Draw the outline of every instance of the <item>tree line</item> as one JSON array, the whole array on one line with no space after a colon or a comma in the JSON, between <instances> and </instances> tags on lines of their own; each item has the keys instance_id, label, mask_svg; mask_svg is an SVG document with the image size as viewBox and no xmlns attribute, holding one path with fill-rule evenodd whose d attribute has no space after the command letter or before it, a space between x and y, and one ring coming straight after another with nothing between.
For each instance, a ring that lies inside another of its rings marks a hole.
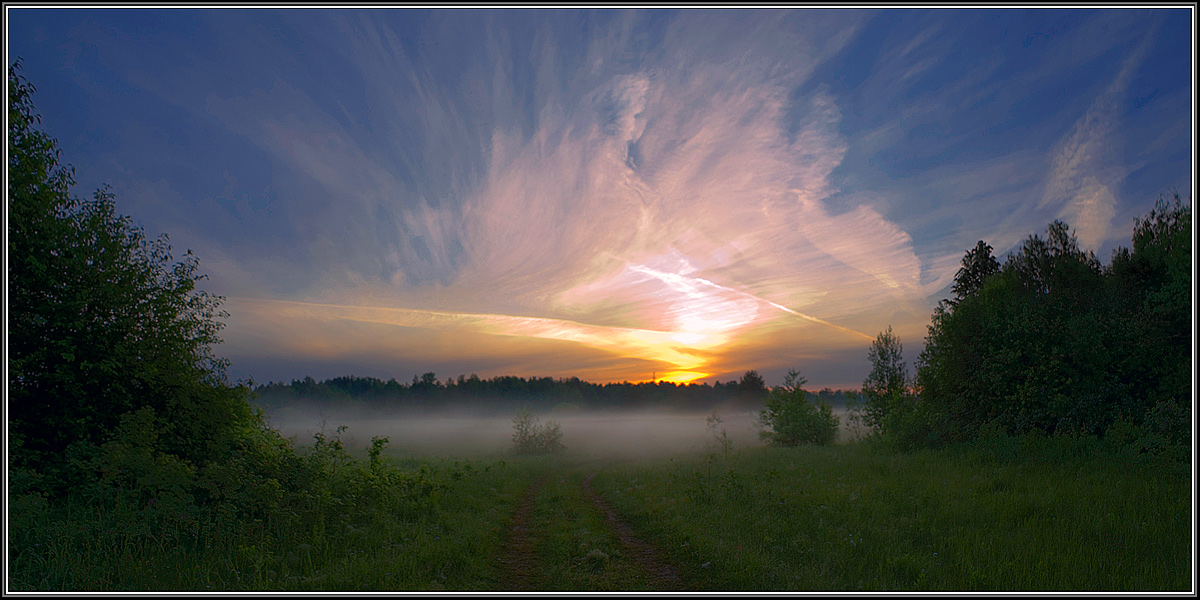
<instances>
[{"instance_id":1,"label":"tree line","mask_svg":"<svg viewBox=\"0 0 1200 600\"><path fill-rule=\"evenodd\" d=\"M953 296L936 305L914 375L908 372L899 339L889 330L879 335L869 352L873 368L863 387L867 423L876 431L906 448L935 447L995 434L1100 435L1143 452L1187 458L1191 446L1192 316L1191 203L1176 195L1160 198L1151 212L1135 221L1131 247L1116 248L1109 263L1103 265L1091 251L1083 251L1067 223L1055 221L1048 226L1044 238L1034 234L1001 262L983 240L965 253L952 287Z\"/></svg>"},{"instance_id":2,"label":"tree line","mask_svg":"<svg viewBox=\"0 0 1200 600\"><path fill-rule=\"evenodd\" d=\"M410 383L402 383L393 378L387 381L372 377L344 376L318 381L310 376L287 383L271 382L255 387L253 402L269 411L301 402L315 401L333 405L356 405L387 409L418 409L425 410L461 406L505 412L517 407L540 410L563 406L591 409L663 408L673 410L711 410L718 407L753 410L761 407L769 392L762 375L750 369L740 379L723 382L681 384L667 381L595 383L575 378L501 376L482 378L475 374L440 380L432 371L413 377ZM857 392L826 388L813 394L832 405L845 405Z\"/></svg>"}]
</instances>

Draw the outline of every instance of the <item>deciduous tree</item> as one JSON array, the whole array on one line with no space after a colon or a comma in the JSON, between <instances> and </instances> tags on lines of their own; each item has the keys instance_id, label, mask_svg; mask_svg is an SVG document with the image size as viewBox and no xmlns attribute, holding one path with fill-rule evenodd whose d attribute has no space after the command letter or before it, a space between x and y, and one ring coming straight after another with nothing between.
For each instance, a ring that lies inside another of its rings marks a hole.
<instances>
[{"instance_id":1,"label":"deciduous tree","mask_svg":"<svg viewBox=\"0 0 1200 600\"><path fill-rule=\"evenodd\" d=\"M911 393L909 376L907 366L903 359L903 347L899 337L895 335L890 326L885 332L881 332L872 344L868 354L872 369L863 383L862 391L865 398L864 415L867 426L875 430L879 430L890 413L899 410Z\"/></svg>"},{"instance_id":2,"label":"deciduous tree","mask_svg":"<svg viewBox=\"0 0 1200 600\"><path fill-rule=\"evenodd\" d=\"M106 188L96 192L88 202L72 196L73 170L60 163L57 142L35 127L41 122L32 102L33 86L19 74L19 63L9 69L8 332L10 464L42 473L48 487L67 485L73 463L67 450L87 451L112 437L123 415L149 407L162 434L157 437L163 450L189 461L204 462L217 439L251 422L245 387L227 385L225 371L227 362L211 352L222 324L221 298L198 290L198 260L188 251L180 262L174 262L166 235L150 242L130 218L116 214L114 195Z\"/></svg>"}]
</instances>

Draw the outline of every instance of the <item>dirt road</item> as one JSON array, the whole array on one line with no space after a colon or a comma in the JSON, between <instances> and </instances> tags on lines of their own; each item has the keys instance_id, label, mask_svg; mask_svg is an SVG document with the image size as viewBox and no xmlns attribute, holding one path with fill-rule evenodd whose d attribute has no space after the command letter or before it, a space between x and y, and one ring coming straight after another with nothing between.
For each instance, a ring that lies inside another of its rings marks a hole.
<instances>
[{"instance_id":1,"label":"dirt road","mask_svg":"<svg viewBox=\"0 0 1200 600\"><path fill-rule=\"evenodd\" d=\"M526 489L513 514L499 561L499 578L495 589L505 591L679 591L689 589L676 569L664 559L661 552L631 528L591 483L598 472L591 468L575 468L545 474Z\"/></svg>"}]
</instances>

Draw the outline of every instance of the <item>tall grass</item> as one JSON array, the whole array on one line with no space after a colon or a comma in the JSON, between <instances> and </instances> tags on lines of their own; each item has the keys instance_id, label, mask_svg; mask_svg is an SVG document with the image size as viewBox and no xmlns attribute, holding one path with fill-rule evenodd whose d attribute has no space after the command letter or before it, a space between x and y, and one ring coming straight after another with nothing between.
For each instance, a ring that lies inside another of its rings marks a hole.
<instances>
[{"instance_id":1,"label":"tall grass","mask_svg":"<svg viewBox=\"0 0 1200 600\"><path fill-rule=\"evenodd\" d=\"M220 591L304 590L316 591L486 589L494 573L495 554L519 494L540 469L499 460L464 462L447 459L401 459L381 457L374 473L402 473L382 488L372 489L372 471L366 461L349 460L322 484L309 485L257 519L247 521L221 503L202 509L190 520L159 514L174 507L96 501L79 493L53 505L38 496L13 497L9 515L9 589L13 591L93 591L97 590ZM429 485L427 493L413 495L412 485Z\"/></svg>"},{"instance_id":2,"label":"tall grass","mask_svg":"<svg viewBox=\"0 0 1200 600\"><path fill-rule=\"evenodd\" d=\"M531 526L536 533L534 549L539 567L532 575L531 588L535 590L558 591L644 591L654 589L605 522L605 517L596 510L589 499L585 497L581 484L585 471L574 469L559 469L546 484L537 499Z\"/></svg>"},{"instance_id":3,"label":"tall grass","mask_svg":"<svg viewBox=\"0 0 1200 600\"><path fill-rule=\"evenodd\" d=\"M871 591L891 590L1004 591L1187 591L1192 586L1191 485L1186 466L1154 464L1109 448L1096 440L1028 437L998 437L953 450L895 454L867 443L830 447L752 448L723 459L680 458L665 464L626 465L601 474L595 481L639 529L649 533L700 589Z\"/></svg>"},{"instance_id":4,"label":"tall grass","mask_svg":"<svg viewBox=\"0 0 1200 600\"><path fill-rule=\"evenodd\" d=\"M732 591L1188 591L1192 584L1192 498L1189 466L1113 449L1094 439L992 436L967 446L900 455L869 441L830 447L756 447L617 463L566 455L462 460L365 452L353 458L328 442L305 455L308 468L324 474L273 497L255 513L240 512L229 501L194 506L170 497L72 495L60 503L28 495L9 497L9 589L13 591L373 591L494 590L502 583L501 558L512 516L525 489L546 475L531 520L536 567L528 582L537 590L652 590L581 489L582 478L596 471L593 483L643 540L653 543L690 589Z\"/></svg>"}]
</instances>

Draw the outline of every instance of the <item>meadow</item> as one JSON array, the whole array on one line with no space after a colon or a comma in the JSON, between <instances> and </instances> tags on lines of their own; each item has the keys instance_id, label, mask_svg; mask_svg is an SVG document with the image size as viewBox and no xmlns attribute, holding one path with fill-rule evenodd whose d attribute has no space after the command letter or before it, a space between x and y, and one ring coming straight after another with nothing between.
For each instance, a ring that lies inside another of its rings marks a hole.
<instances>
[{"instance_id":1,"label":"meadow","mask_svg":"<svg viewBox=\"0 0 1200 600\"><path fill-rule=\"evenodd\" d=\"M778 448L755 443L749 414L721 418L732 444L723 446L702 416L681 416L672 431L668 415L619 418L610 414L562 418L566 453L550 456L517 456L506 451L507 432L495 418L458 422L467 438L451 438L452 425L437 431L443 445L376 444L373 458L362 439L387 434L399 443L405 426L384 420L322 433L321 442L298 445L296 453L324 461L328 479L301 488L308 499L276 496L254 521L213 513L189 519L163 518L165 498L139 506L123 501L102 502L82 495L52 507L21 497L9 511L9 591L501 591L693 590L705 591L1179 591L1193 590L1193 527L1190 465L1153 459L1093 438L994 435L950 448L901 453L869 439L821 447Z\"/></svg>"}]
</instances>

